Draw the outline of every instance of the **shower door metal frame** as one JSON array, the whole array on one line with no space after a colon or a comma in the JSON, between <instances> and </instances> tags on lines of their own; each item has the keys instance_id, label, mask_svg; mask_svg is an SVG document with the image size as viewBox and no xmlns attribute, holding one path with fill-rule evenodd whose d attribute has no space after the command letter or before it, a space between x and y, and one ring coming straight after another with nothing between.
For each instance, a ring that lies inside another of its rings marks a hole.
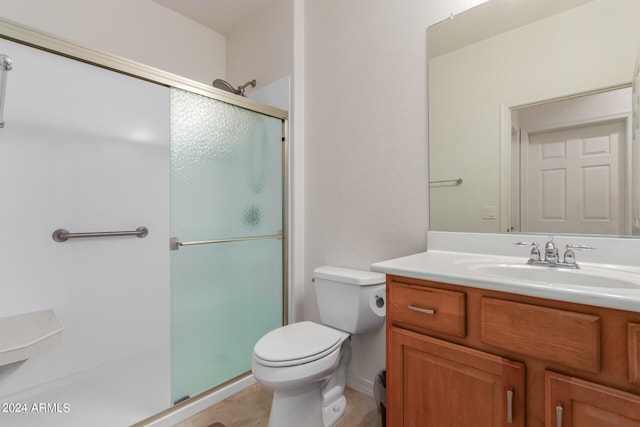
<instances>
[{"instance_id":1,"label":"shower door metal frame","mask_svg":"<svg viewBox=\"0 0 640 427\"><path fill-rule=\"evenodd\" d=\"M289 165L288 112L284 110L224 91L187 78L121 57L101 52L30 28L0 17L0 38L92 65L169 88L178 88L242 108L282 120L282 241L283 278L282 299L282 324L288 324L288 278L289 274L288 255L288 236L289 230L288 209ZM144 421L152 421L178 409L186 403L203 398L229 383L228 382L197 395L182 403L169 408ZM243 376L230 381L235 381Z\"/></svg>"},{"instance_id":2,"label":"shower door metal frame","mask_svg":"<svg viewBox=\"0 0 640 427\"><path fill-rule=\"evenodd\" d=\"M263 104L193 80L153 67L114 55L100 52L78 44L60 39L48 34L37 31L0 17L0 37L11 41L83 62L106 69L168 87L172 87L185 90L266 115L288 121L288 112L279 108Z\"/></svg>"}]
</instances>

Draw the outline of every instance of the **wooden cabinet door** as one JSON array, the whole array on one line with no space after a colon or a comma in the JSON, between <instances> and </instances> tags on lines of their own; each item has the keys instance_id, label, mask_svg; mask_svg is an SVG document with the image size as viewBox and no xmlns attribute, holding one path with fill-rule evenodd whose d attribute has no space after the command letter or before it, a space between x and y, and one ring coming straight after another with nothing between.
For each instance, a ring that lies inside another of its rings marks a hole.
<instances>
[{"instance_id":1,"label":"wooden cabinet door","mask_svg":"<svg viewBox=\"0 0 640 427\"><path fill-rule=\"evenodd\" d=\"M545 375L545 427L640 427L640 396L553 372L547 371Z\"/></svg>"},{"instance_id":2,"label":"wooden cabinet door","mask_svg":"<svg viewBox=\"0 0 640 427\"><path fill-rule=\"evenodd\" d=\"M468 427L525 427L525 386L525 365L507 359L392 326L389 330L387 380L387 425L394 427L423 427L427 426Z\"/></svg>"}]
</instances>

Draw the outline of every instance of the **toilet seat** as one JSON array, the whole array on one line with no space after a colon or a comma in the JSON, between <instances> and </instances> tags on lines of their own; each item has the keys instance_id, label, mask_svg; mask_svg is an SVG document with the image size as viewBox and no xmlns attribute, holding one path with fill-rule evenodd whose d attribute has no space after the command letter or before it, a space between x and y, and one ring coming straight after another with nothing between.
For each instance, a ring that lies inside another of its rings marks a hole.
<instances>
[{"instance_id":1,"label":"toilet seat","mask_svg":"<svg viewBox=\"0 0 640 427\"><path fill-rule=\"evenodd\" d=\"M261 338L254 347L254 355L257 362L264 366L279 367L293 366L308 363L322 358L338 349L349 335L326 326L307 321L303 321L284 326L270 332Z\"/></svg>"}]
</instances>

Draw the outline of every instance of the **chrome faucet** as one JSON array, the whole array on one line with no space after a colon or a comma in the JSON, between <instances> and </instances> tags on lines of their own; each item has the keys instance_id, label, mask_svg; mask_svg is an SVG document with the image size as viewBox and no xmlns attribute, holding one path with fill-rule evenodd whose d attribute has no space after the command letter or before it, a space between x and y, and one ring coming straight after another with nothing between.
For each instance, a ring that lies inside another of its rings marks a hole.
<instances>
[{"instance_id":1,"label":"chrome faucet","mask_svg":"<svg viewBox=\"0 0 640 427\"><path fill-rule=\"evenodd\" d=\"M553 236L550 236L550 240L546 242L545 247L544 257L544 261L550 263L557 263L558 261L558 250L553 240Z\"/></svg>"},{"instance_id":2,"label":"chrome faucet","mask_svg":"<svg viewBox=\"0 0 640 427\"><path fill-rule=\"evenodd\" d=\"M543 259L537 242L517 242L513 245L532 246L529 259L528 258L527 264L532 265L552 267L578 269L579 265L577 264L574 249L583 250L591 250L597 248L586 245L580 245L566 244L562 262L561 260L560 262L558 249L551 236L549 241L545 243Z\"/></svg>"}]
</instances>

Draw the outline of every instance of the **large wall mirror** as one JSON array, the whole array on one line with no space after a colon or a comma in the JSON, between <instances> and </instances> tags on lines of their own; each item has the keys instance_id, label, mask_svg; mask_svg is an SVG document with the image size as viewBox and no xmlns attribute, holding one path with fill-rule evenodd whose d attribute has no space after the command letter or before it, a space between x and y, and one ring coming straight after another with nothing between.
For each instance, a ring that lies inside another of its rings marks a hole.
<instances>
[{"instance_id":1,"label":"large wall mirror","mask_svg":"<svg viewBox=\"0 0 640 427\"><path fill-rule=\"evenodd\" d=\"M640 41L640 0L490 0L428 29L429 111L430 230L442 231L485 232L513 232L559 234L640 235L638 151L633 140L632 84Z\"/></svg>"}]
</instances>

